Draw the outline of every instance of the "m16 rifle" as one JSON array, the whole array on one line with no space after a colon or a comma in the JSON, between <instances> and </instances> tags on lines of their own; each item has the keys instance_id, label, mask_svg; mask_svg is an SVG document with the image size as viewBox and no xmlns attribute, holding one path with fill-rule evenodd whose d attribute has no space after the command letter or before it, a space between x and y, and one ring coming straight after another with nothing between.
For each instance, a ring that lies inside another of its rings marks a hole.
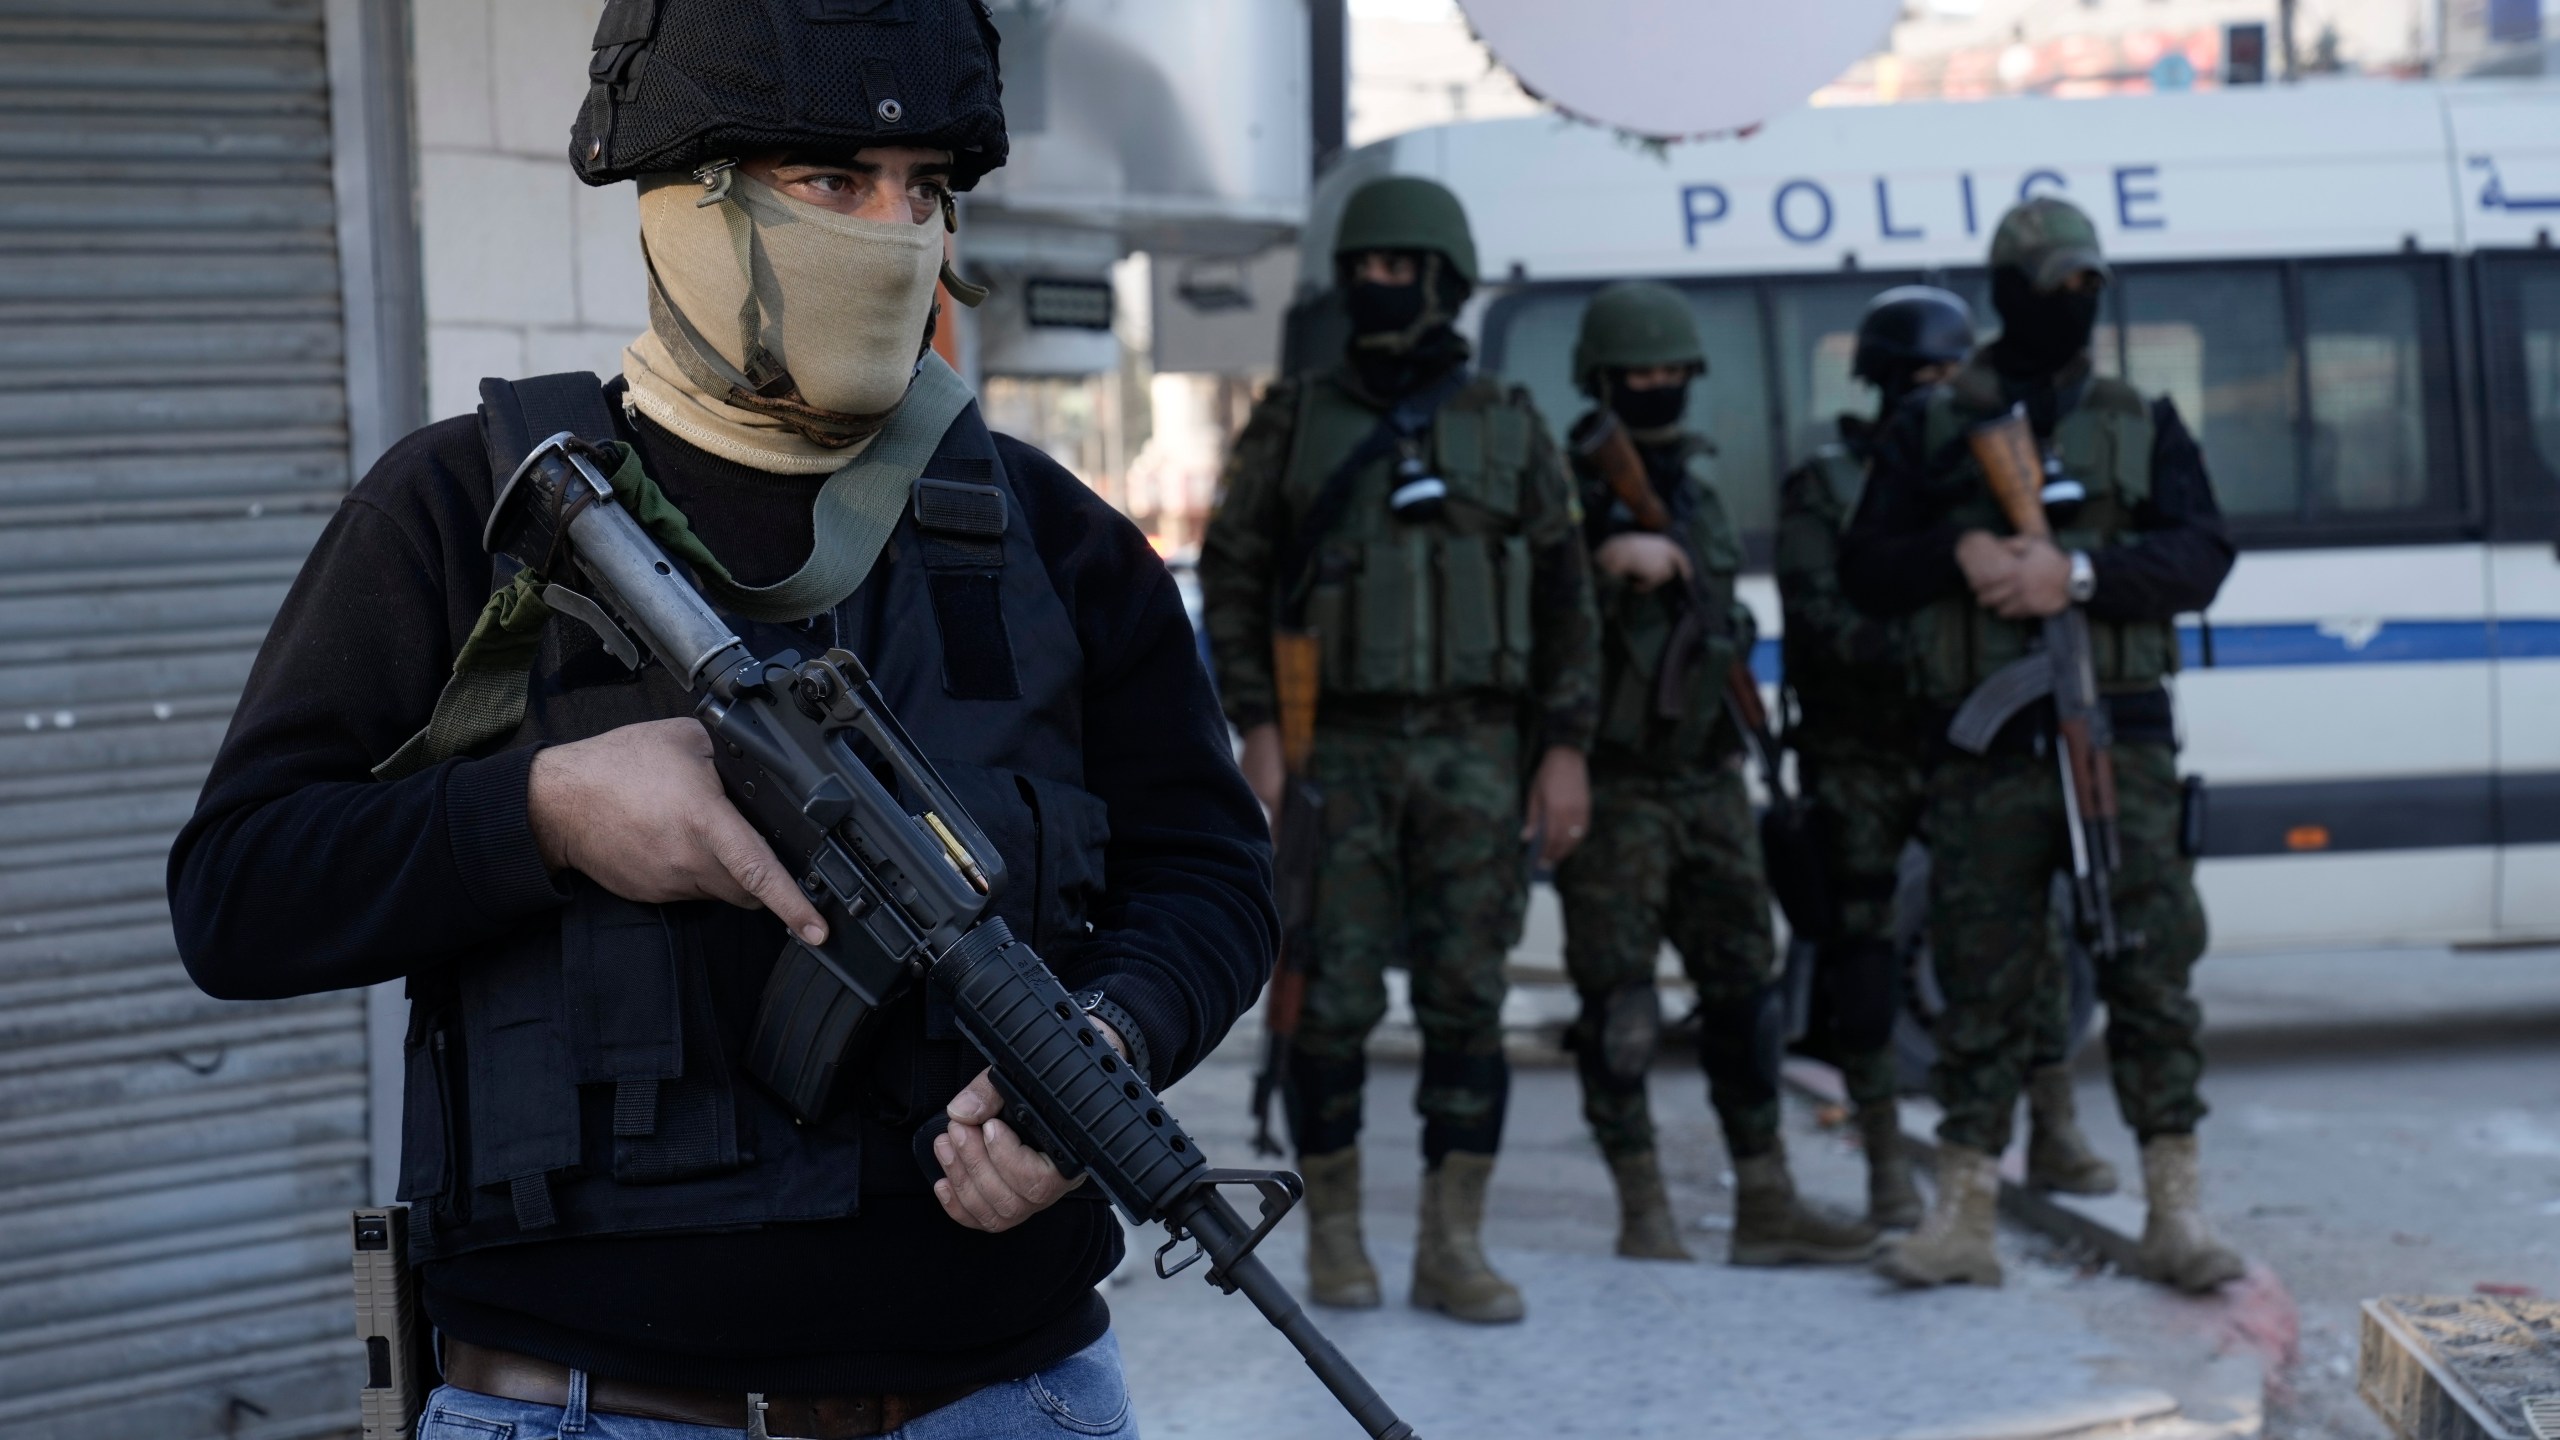
<instances>
[{"instance_id":1,"label":"m16 rifle","mask_svg":"<svg viewBox=\"0 0 2560 1440\"><path fill-rule=\"evenodd\" d=\"M1985 754L2002 728L2028 705L2049 697L2055 708L2058 762L2078 913L2095 957L2103 962L2119 953L2120 939L2112 898L2112 878L2121 863L2110 713L2097 687L2087 616L2075 603L2042 621L2040 647L1991 675L1962 704L1948 726L1950 743L1972 754ZM1967 442L1997 503L2019 536L2051 542L2052 529L2047 510L2048 469L2023 405L1968 431Z\"/></svg>"},{"instance_id":2,"label":"m16 rifle","mask_svg":"<svg viewBox=\"0 0 2560 1440\"><path fill-rule=\"evenodd\" d=\"M1169 1233L1155 1266L1167 1278L1206 1257L1206 1279L1229 1293L1242 1290L1370 1436L1401 1440L1413 1434L1253 1252L1304 1192L1294 1173L1213 1169L1138 1072L1118 1056L1039 957L989 908L1006 880L1003 859L890 713L857 657L839 648L813 659L752 654L615 495L609 458L565 431L538 444L497 495L484 543L530 569L553 607L592 625L625 663L659 662L693 694L728 798L772 846L829 925L823 944L786 941L748 1040L748 1070L803 1119L825 1114L835 1096L839 1068L890 1002L923 983L951 1006L961 1031L986 1060L1009 1126L1069 1177L1088 1176L1135 1226L1161 1222ZM1221 1191L1250 1186L1261 1200L1258 1220L1245 1222ZM1193 1251L1168 1263L1186 1239Z\"/></svg>"}]
</instances>

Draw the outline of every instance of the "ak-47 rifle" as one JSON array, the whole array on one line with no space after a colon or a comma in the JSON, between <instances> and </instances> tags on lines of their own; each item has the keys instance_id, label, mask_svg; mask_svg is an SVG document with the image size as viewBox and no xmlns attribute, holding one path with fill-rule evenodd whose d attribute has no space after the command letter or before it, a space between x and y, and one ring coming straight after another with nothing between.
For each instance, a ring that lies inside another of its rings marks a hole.
<instances>
[{"instance_id":1,"label":"ak-47 rifle","mask_svg":"<svg viewBox=\"0 0 2560 1440\"><path fill-rule=\"evenodd\" d=\"M1761 823L1764 857L1772 890L1795 932L1812 937L1828 925L1828 891L1808 812L1786 788L1781 771L1782 749L1746 654L1737 654L1722 678L1722 704L1751 752L1769 797ZM1625 427L1605 408L1576 429L1570 441L1576 456L1597 471L1643 531L1662 534L1680 544L1686 565L1688 605L1666 647L1655 694L1656 712L1667 718L1679 715L1686 700L1689 658L1703 636L1729 624L1728 616L1712 609L1695 557L1672 531L1672 515L1652 483Z\"/></svg>"},{"instance_id":2,"label":"ak-47 rifle","mask_svg":"<svg viewBox=\"0 0 2560 1440\"><path fill-rule=\"evenodd\" d=\"M1273 634L1274 673L1285 776L1281 807L1275 823L1275 898L1281 925L1280 960L1264 996L1265 1051L1253 1085L1252 1108L1257 1126L1252 1146L1259 1155L1278 1156L1285 1152L1270 1126L1271 1106L1286 1095L1292 1047L1306 991L1324 796L1308 774L1320 687L1320 645L1313 631L1281 629Z\"/></svg>"},{"instance_id":3,"label":"ak-47 rifle","mask_svg":"<svg viewBox=\"0 0 2560 1440\"><path fill-rule=\"evenodd\" d=\"M985 1059L1010 1127L1069 1177L1088 1176L1134 1226L1161 1222L1170 1234L1155 1262L1166 1277L1206 1257L1206 1279L1228 1293L1242 1290L1370 1436L1406 1440L1413 1434L1253 1252L1304 1192L1295 1173L1214 1169L1134 1067L1119 1057L1041 959L991 909L1007 878L1004 860L908 736L853 653L757 655L745 645L620 502L592 447L564 431L538 444L497 494L484 541L547 581L550 603L589 624L627 664L658 663L694 696L727 797L770 844L829 926L823 943L785 942L748 1040L747 1069L803 1119L832 1108L839 1070L890 1003L923 985L950 1007L960 1031ZM1247 1222L1222 1192L1241 1185L1257 1192L1259 1218Z\"/></svg>"},{"instance_id":4,"label":"ak-47 rifle","mask_svg":"<svg viewBox=\"0 0 2560 1440\"><path fill-rule=\"evenodd\" d=\"M2118 953L2119 937L2110 884L2121 862L2110 714L2097 688L2086 613L2076 604L2042 621L2041 647L1994 673L1962 703L1949 726L1949 741L1971 754L1984 754L2006 722L2040 698L2053 700L2060 743L2057 752L2077 905L2095 955L2102 960ZM2015 406L2006 415L1972 428L1966 439L1995 499L2019 536L2050 541L2053 532L2045 507L2046 465L2023 406Z\"/></svg>"}]
</instances>

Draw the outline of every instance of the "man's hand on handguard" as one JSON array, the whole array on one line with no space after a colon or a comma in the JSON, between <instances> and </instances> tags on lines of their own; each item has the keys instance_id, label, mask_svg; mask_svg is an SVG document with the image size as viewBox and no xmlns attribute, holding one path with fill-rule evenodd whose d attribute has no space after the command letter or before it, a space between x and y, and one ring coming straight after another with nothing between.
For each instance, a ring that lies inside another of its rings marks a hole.
<instances>
[{"instance_id":1,"label":"man's hand on handguard","mask_svg":"<svg viewBox=\"0 0 2560 1440\"><path fill-rule=\"evenodd\" d=\"M1028 1147L999 1116L1005 1104L984 1070L947 1105L948 1130L934 1141L934 1151L946 1177L935 1182L934 1194L950 1218L964 1227L992 1233L1010 1230L1056 1202L1085 1179L1065 1180L1050 1158ZM1088 1019L1126 1060L1128 1045L1110 1025Z\"/></svg>"},{"instance_id":2,"label":"man's hand on handguard","mask_svg":"<svg viewBox=\"0 0 2560 1440\"><path fill-rule=\"evenodd\" d=\"M713 898L745 908L767 908L810 944L824 941L826 924L770 849L725 796L712 762L712 739L697 720L687 717L629 725L577 742L544 748L534 759L528 782L528 816L539 850L552 870L576 870L618 896L646 904Z\"/></svg>"}]
</instances>

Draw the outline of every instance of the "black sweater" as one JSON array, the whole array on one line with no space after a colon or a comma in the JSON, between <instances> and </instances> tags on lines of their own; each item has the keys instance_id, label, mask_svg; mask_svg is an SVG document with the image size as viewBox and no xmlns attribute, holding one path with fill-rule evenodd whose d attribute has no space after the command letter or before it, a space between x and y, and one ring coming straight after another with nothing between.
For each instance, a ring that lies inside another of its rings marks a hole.
<instances>
[{"instance_id":1,"label":"black sweater","mask_svg":"<svg viewBox=\"0 0 2560 1440\"><path fill-rule=\"evenodd\" d=\"M353 490L308 559L261 652L198 807L173 849L168 878L178 946L198 985L220 998L280 997L370 984L443 965L567 899L537 853L526 812L531 749L449 761L394 783L373 782L368 770L425 721L492 582L479 535L493 487L476 424L446 420L404 440ZM1094 1284L1118 1256L1117 1234L1075 1199L1000 1237L963 1230L925 1196L868 1196L858 1220L700 1235L537 1242L466 1254L428 1267L429 1312L450 1333L605 1373L745 1391L903 1390L1017 1377L1075 1351L1108 1324ZM1108 892L1094 904L1092 940L1054 961L1071 986L1099 986L1136 1018L1166 1085L1212 1049L1266 977L1274 945L1266 830L1238 771L1174 584L1137 529L1044 454L998 436L1020 513L1083 646L1086 787L1109 805ZM811 500L824 477L779 477L711 457L643 422L635 436L651 474L742 582L769 583L796 569L812 547ZM759 911L707 932L708 962L772 956L781 926Z\"/></svg>"}]
</instances>

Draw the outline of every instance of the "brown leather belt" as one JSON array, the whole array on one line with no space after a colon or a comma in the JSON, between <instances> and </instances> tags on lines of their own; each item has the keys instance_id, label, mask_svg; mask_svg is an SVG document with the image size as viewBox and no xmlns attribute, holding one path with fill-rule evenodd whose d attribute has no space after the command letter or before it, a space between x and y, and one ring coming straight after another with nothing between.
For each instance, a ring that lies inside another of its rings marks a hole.
<instances>
[{"instance_id":1,"label":"brown leather belt","mask_svg":"<svg viewBox=\"0 0 2560 1440\"><path fill-rule=\"evenodd\" d=\"M884 1435L985 1387L973 1383L919 1392L872 1394L763 1395L765 1434L802 1440L849 1440ZM589 1375L587 1405L591 1411L657 1419L731 1430L752 1429L751 1397L743 1392L685 1388ZM459 1389L534 1404L565 1406L569 1398L570 1367L519 1353L477 1346L448 1336L443 1340L444 1380Z\"/></svg>"}]
</instances>

